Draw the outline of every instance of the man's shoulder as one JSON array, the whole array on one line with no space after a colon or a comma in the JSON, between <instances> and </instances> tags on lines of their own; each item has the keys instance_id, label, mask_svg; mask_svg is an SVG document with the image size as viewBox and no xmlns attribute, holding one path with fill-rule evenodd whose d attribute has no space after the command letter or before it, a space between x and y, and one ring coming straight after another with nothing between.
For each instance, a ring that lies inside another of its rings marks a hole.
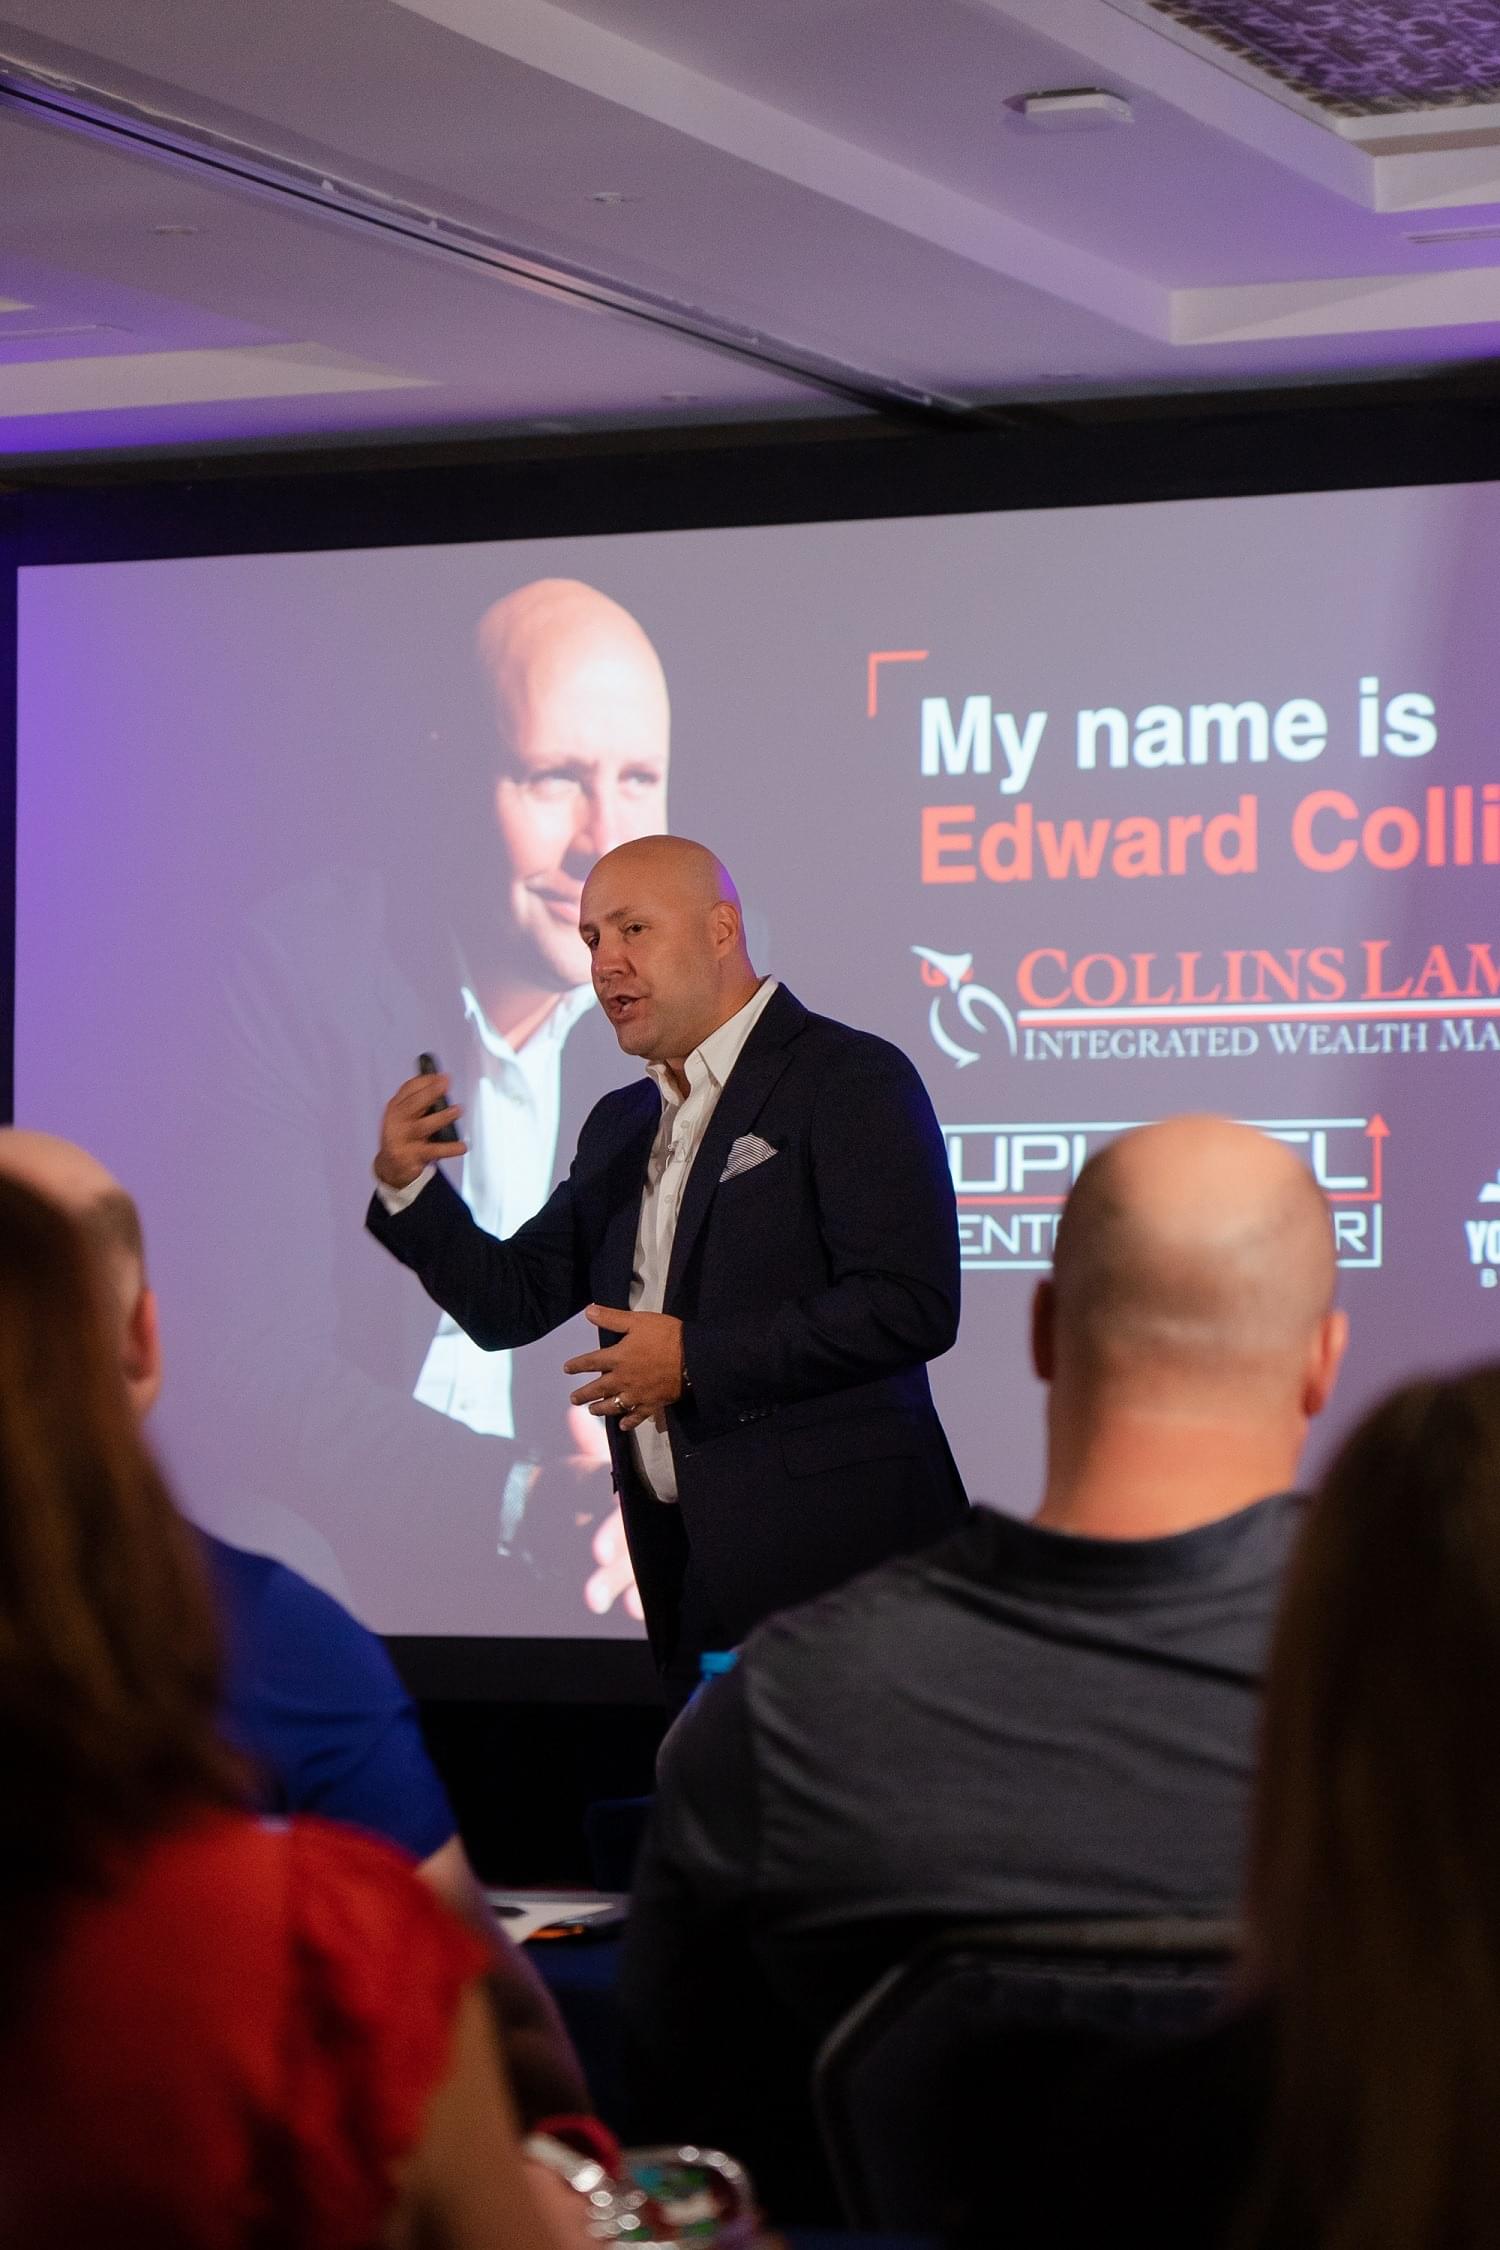
<instances>
[{"instance_id":1,"label":"man's shoulder","mask_svg":"<svg viewBox=\"0 0 1500 2250\"><path fill-rule=\"evenodd\" d=\"M1261 1497L1185 1529L1122 1537L1064 1529L985 1504L976 1505L968 1523L948 1541L922 1558L935 1572L966 1581L973 1599L984 1589L1000 1598L1021 1596L1038 1607L1159 1607L1176 1601L1189 1606L1220 1595L1272 1598L1308 1507L1305 1495L1289 1491Z\"/></svg>"},{"instance_id":2,"label":"man's shoulder","mask_svg":"<svg viewBox=\"0 0 1500 2250\"><path fill-rule=\"evenodd\" d=\"M231 1659L231 1685L238 1681L246 1694L256 1693L257 1684L294 1682L309 1702L329 1701L343 1709L353 1700L386 1708L407 1700L380 1639L336 1599L276 1558L242 1549L205 1532L202 1536L219 1600Z\"/></svg>"},{"instance_id":3,"label":"man's shoulder","mask_svg":"<svg viewBox=\"0 0 1500 2250\"><path fill-rule=\"evenodd\" d=\"M220 1602L227 1660L221 1711L226 1734L251 1759L265 1790L268 1809L315 1812L388 1839L420 1861L429 1857L455 1833L451 1808L424 1746L414 1708L380 1640L337 1601L281 1562L204 1537Z\"/></svg>"},{"instance_id":4,"label":"man's shoulder","mask_svg":"<svg viewBox=\"0 0 1500 2250\"><path fill-rule=\"evenodd\" d=\"M1151 1540L1094 1540L1052 1531L992 1506L975 1506L964 1523L919 1552L889 1559L821 1597L773 1616L749 1637L742 1654L745 1690L751 1710L762 1696L788 1704L899 1672L920 1645L938 1656L979 1629L1005 1638L1034 1630L1037 1612L1109 1605L1125 1611L1143 1597L1155 1608L1165 1601L1192 1607L1210 1597L1257 1612L1274 1604L1279 1582L1306 1509L1304 1496L1287 1492L1269 1497L1194 1531Z\"/></svg>"},{"instance_id":5,"label":"man's shoulder","mask_svg":"<svg viewBox=\"0 0 1500 2250\"><path fill-rule=\"evenodd\" d=\"M747 1726L752 1736L770 1707L783 1701L806 1712L816 1707L807 1700L819 1683L837 1679L854 1689L867 1659L874 1660L911 1604L924 1600L920 1557L900 1556L819 1597L775 1614L750 1632L725 1676L691 1699L685 1718L692 1720L673 1729L662 1754L669 1764L689 1741L702 1748L735 1725Z\"/></svg>"},{"instance_id":6,"label":"man's shoulder","mask_svg":"<svg viewBox=\"0 0 1500 2250\"><path fill-rule=\"evenodd\" d=\"M307 1585L286 1565L265 1554L244 1549L200 1527L197 1534L210 1573L221 1612L227 1624L235 1628L253 1626L265 1602L274 1604L280 1579L285 1578Z\"/></svg>"},{"instance_id":7,"label":"man's shoulder","mask_svg":"<svg viewBox=\"0 0 1500 2250\"><path fill-rule=\"evenodd\" d=\"M722 1801L745 1795L764 1807L784 1794L788 1771L831 1777L861 1764L871 1744L911 1731L910 1682L926 1674L950 1644L955 1586L946 1564L952 1537L917 1555L894 1558L812 1601L778 1613L750 1633L731 1672L696 1697L663 1746L658 1785L670 1795L709 1796Z\"/></svg>"},{"instance_id":8,"label":"man's shoulder","mask_svg":"<svg viewBox=\"0 0 1500 2250\"><path fill-rule=\"evenodd\" d=\"M910 1645L912 1636L943 1616L955 1598L956 1579L966 1568L968 1526L917 1553L893 1557L813 1600L774 1615L751 1633L740 1658L751 1701L760 1688L799 1697L818 1683L856 1682L881 1672L890 1654Z\"/></svg>"},{"instance_id":9,"label":"man's shoulder","mask_svg":"<svg viewBox=\"0 0 1500 2250\"><path fill-rule=\"evenodd\" d=\"M654 1123L660 1115L661 1097L654 1083L644 1076L628 1084L614 1088L602 1095L588 1112L579 1135L580 1147L586 1143L614 1143L631 1137L648 1122Z\"/></svg>"},{"instance_id":10,"label":"man's shoulder","mask_svg":"<svg viewBox=\"0 0 1500 2250\"><path fill-rule=\"evenodd\" d=\"M767 1009L773 1032L777 1031L791 1044L795 1060L813 1065L820 1073L847 1070L917 1079L916 1067L902 1048L882 1035L809 1009L782 986L775 1002L786 1001L795 1015L782 1011L779 1020Z\"/></svg>"}]
</instances>

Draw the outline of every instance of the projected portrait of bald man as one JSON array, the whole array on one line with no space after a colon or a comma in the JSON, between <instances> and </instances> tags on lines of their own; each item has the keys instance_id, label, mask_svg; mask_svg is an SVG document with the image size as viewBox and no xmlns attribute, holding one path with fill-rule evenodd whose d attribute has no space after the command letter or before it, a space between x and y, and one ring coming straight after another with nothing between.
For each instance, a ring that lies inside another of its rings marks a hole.
<instances>
[{"instance_id":1,"label":"projected portrait of bald man","mask_svg":"<svg viewBox=\"0 0 1500 2250\"><path fill-rule=\"evenodd\" d=\"M665 830L669 728L668 689L655 651L636 621L608 597L576 581L543 579L496 602L480 619L475 642L500 753L492 801L500 847L501 897L487 967L464 975L465 1050L441 1058L468 1087L469 1146L460 1191L479 1222L493 1233L508 1234L542 1205L554 1183L558 1147L562 1056L571 1032L593 1003L588 954L577 929L582 882L593 862L618 843ZM484 1434L513 1437L512 1354L482 1352L444 1315L415 1386L418 1400ZM603 1451L580 1426L578 1443Z\"/></svg>"},{"instance_id":2,"label":"projected portrait of bald man","mask_svg":"<svg viewBox=\"0 0 1500 2250\"><path fill-rule=\"evenodd\" d=\"M615 1511L603 1432L568 1402L566 1380L544 1355L482 1352L419 1294L398 1289L359 1227L368 1121L424 1049L436 1053L466 1108L469 1149L454 1184L485 1228L511 1232L547 1200L593 1104L623 1076L616 1042L595 1001L578 923L583 875L607 850L666 828L670 709L662 663L639 621L598 587L547 577L506 592L476 614L440 725L406 755L396 806L374 808L383 850L312 875L265 899L249 920L218 1029L225 1061L209 1075L217 1178L235 1188L204 1220L229 1276L275 1274L273 1318L264 1285L228 1286L211 1379L224 1402L229 1476L221 1528L277 1550L381 1625L410 1632L615 1632L638 1608L626 1565L601 1573L593 1544Z\"/></svg>"}]
</instances>

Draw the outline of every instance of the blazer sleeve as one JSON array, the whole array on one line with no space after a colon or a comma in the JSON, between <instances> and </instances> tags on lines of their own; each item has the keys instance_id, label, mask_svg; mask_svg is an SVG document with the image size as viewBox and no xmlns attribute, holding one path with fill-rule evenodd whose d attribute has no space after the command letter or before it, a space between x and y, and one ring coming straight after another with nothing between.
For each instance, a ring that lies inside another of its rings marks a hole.
<instances>
[{"instance_id":1,"label":"blazer sleeve","mask_svg":"<svg viewBox=\"0 0 1500 2250\"><path fill-rule=\"evenodd\" d=\"M484 1350L514 1349L536 1341L579 1311L589 1298L587 1250L582 1242L573 1173L561 1183L542 1209L504 1241L483 1229L440 1171L407 1208L392 1216L374 1195L365 1214L369 1231L403 1264L413 1271L432 1299Z\"/></svg>"},{"instance_id":2,"label":"blazer sleeve","mask_svg":"<svg viewBox=\"0 0 1500 2250\"><path fill-rule=\"evenodd\" d=\"M831 1278L815 1293L785 1300L773 1313L736 1322L686 1321L683 1345L694 1411L704 1426L730 1420L741 1414L852 1387L923 1364L951 1348L957 1334L960 1288L956 1203L942 1135L925 1089L913 1065L898 1049L872 1037L851 1041L835 1067L820 1070L810 1124L811 1183Z\"/></svg>"}]
</instances>

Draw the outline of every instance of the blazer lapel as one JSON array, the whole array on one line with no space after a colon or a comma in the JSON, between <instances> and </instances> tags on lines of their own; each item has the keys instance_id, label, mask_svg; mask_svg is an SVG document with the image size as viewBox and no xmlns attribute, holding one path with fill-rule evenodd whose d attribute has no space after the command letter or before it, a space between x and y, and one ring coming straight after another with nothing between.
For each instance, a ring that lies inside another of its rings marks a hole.
<instances>
[{"instance_id":1,"label":"blazer lapel","mask_svg":"<svg viewBox=\"0 0 1500 2250\"><path fill-rule=\"evenodd\" d=\"M778 989L747 1040L723 1090L693 1162L680 1204L664 1296L665 1308L669 1311L716 1191L734 1141L748 1131L789 1061L789 1044L807 1013L784 987Z\"/></svg>"}]
</instances>

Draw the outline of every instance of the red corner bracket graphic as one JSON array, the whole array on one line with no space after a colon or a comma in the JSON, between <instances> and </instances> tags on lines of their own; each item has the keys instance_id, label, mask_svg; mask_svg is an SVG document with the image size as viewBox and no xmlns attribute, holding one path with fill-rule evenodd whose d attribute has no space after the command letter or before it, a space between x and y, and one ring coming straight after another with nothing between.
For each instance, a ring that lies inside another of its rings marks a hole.
<instances>
[{"instance_id":1,"label":"red corner bracket graphic","mask_svg":"<svg viewBox=\"0 0 1500 2250\"><path fill-rule=\"evenodd\" d=\"M878 667L884 664L926 661L928 654L927 650L887 650L870 652L867 663L867 716L874 719L878 711Z\"/></svg>"}]
</instances>

